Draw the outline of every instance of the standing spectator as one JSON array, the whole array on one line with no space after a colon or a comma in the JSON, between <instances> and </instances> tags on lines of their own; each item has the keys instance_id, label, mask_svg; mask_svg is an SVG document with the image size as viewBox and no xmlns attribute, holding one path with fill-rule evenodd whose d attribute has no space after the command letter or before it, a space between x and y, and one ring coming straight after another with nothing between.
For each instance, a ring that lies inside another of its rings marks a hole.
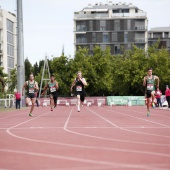
<instances>
[{"instance_id":1,"label":"standing spectator","mask_svg":"<svg viewBox=\"0 0 170 170\"><path fill-rule=\"evenodd\" d=\"M15 92L16 105L16 109L19 108L20 110L20 104L21 98L21 94L18 89L16 93Z\"/></svg>"},{"instance_id":2,"label":"standing spectator","mask_svg":"<svg viewBox=\"0 0 170 170\"><path fill-rule=\"evenodd\" d=\"M168 105L168 108L170 108L170 90L168 86L169 85L166 85L166 89L165 94Z\"/></svg>"},{"instance_id":3,"label":"standing spectator","mask_svg":"<svg viewBox=\"0 0 170 170\"><path fill-rule=\"evenodd\" d=\"M157 101L157 107L159 107L159 103L162 108L162 106L161 97L162 93L159 89L159 87L157 87L157 89L155 93Z\"/></svg>"}]
</instances>

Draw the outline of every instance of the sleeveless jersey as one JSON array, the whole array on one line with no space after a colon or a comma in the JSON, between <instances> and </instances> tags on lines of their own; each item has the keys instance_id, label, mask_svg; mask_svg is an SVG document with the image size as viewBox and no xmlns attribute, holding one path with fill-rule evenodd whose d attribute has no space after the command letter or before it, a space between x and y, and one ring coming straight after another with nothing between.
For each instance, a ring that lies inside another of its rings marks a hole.
<instances>
[{"instance_id":1,"label":"sleeveless jersey","mask_svg":"<svg viewBox=\"0 0 170 170\"><path fill-rule=\"evenodd\" d=\"M56 86L56 82L51 83L53 82L49 82L48 84L49 88L49 92L52 93L56 93L57 91Z\"/></svg>"},{"instance_id":2,"label":"sleeveless jersey","mask_svg":"<svg viewBox=\"0 0 170 170\"><path fill-rule=\"evenodd\" d=\"M76 77L76 92L83 92L84 90L84 85L80 79L79 81Z\"/></svg>"},{"instance_id":3,"label":"sleeveless jersey","mask_svg":"<svg viewBox=\"0 0 170 170\"><path fill-rule=\"evenodd\" d=\"M27 87L28 91L28 94L32 94L35 93L35 86L34 88L35 84L35 80L33 84L30 84L30 81L28 81L28 87L27 85L28 89Z\"/></svg>"},{"instance_id":4,"label":"sleeveless jersey","mask_svg":"<svg viewBox=\"0 0 170 170\"><path fill-rule=\"evenodd\" d=\"M150 80L147 76L146 82L146 86L147 90L149 90L154 91L155 89L155 82L154 77L153 75L151 79Z\"/></svg>"}]
</instances>

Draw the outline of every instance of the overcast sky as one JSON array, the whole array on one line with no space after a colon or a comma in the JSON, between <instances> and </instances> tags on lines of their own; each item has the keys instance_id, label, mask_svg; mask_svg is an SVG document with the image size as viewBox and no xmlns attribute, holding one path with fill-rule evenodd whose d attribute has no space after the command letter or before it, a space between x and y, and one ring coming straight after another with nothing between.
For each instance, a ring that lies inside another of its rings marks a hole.
<instances>
[{"instance_id":1,"label":"overcast sky","mask_svg":"<svg viewBox=\"0 0 170 170\"><path fill-rule=\"evenodd\" d=\"M101 1L93 0L83 0L85 1L77 0L23 0L23 8L24 30L24 56L28 58L31 63L33 64L37 61L44 59L46 54L51 60L51 56L60 56L64 45L65 55L70 56L68 55L74 56L74 47L73 22L74 12L82 10L85 7L90 3L94 5L96 3L102 2L103 3L107 3L107 0L99 0ZM147 15L149 22L148 29L155 27L165 27L170 26L170 0L122 0L124 1L118 0L116 1L114 0L113 3L117 3L122 2L131 3L135 6L147 13ZM15 13L16 13L16 0L0 0L0 5L2 9Z\"/></svg>"}]
</instances>

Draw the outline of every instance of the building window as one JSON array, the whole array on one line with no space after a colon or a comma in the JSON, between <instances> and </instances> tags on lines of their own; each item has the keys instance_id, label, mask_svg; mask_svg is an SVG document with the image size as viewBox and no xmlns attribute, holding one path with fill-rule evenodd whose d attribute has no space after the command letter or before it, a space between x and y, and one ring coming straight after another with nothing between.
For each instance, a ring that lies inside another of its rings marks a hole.
<instances>
[{"instance_id":1,"label":"building window","mask_svg":"<svg viewBox=\"0 0 170 170\"><path fill-rule=\"evenodd\" d=\"M109 37L108 33L103 33L103 43L105 43L109 42Z\"/></svg>"},{"instance_id":2,"label":"building window","mask_svg":"<svg viewBox=\"0 0 170 170\"><path fill-rule=\"evenodd\" d=\"M76 37L76 43L87 43L87 39L85 35L83 34L78 34Z\"/></svg>"},{"instance_id":3,"label":"building window","mask_svg":"<svg viewBox=\"0 0 170 170\"><path fill-rule=\"evenodd\" d=\"M96 41L96 33L92 33L92 42L95 43Z\"/></svg>"},{"instance_id":4,"label":"building window","mask_svg":"<svg viewBox=\"0 0 170 170\"><path fill-rule=\"evenodd\" d=\"M14 37L12 33L8 32L7 33L7 42L11 44L14 44Z\"/></svg>"},{"instance_id":5,"label":"building window","mask_svg":"<svg viewBox=\"0 0 170 170\"><path fill-rule=\"evenodd\" d=\"M106 21L102 20L100 22L100 29L101 31L106 30Z\"/></svg>"},{"instance_id":6,"label":"building window","mask_svg":"<svg viewBox=\"0 0 170 170\"><path fill-rule=\"evenodd\" d=\"M76 31L80 32L85 31L87 31L87 28L85 22L84 21L82 22L77 22L76 25L77 23L76 30Z\"/></svg>"},{"instance_id":7,"label":"building window","mask_svg":"<svg viewBox=\"0 0 170 170\"><path fill-rule=\"evenodd\" d=\"M131 20L127 20L127 30L131 30Z\"/></svg>"},{"instance_id":8,"label":"building window","mask_svg":"<svg viewBox=\"0 0 170 170\"><path fill-rule=\"evenodd\" d=\"M122 13L129 13L129 9L122 9Z\"/></svg>"},{"instance_id":9,"label":"building window","mask_svg":"<svg viewBox=\"0 0 170 170\"><path fill-rule=\"evenodd\" d=\"M89 30L92 31L93 31L93 21L89 21Z\"/></svg>"},{"instance_id":10,"label":"building window","mask_svg":"<svg viewBox=\"0 0 170 170\"><path fill-rule=\"evenodd\" d=\"M106 45L100 45L102 51L103 49L103 52L106 48Z\"/></svg>"},{"instance_id":11,"label":"building window","mask_svg":"<svg viewBox=\"0 0 170 170\"><path fill-rule=\"evenodd\" d=\"M14 31L13 26L13 22L7 19L7 31L9 31L13 33Z\"/></svg>"},{"instance_id":12,"label":"building window","mask_svg":"<svg viewBox=\"0 0 170 170\"><path fill-rule=\"evenodd\" d=\"M120 45L115 45L115 54L120 54Z\"/></svg>"},{"instance_id":13,"label":"building window","mask_svg":"<svg viewBox=\"0 0 170 170\"><path fill-rule=\"evenodd\" d=\"M13 58L14 54L14 47L13 46L8 44L7 47L7 54L8 56L12 56Z\"/></svg>"},{"instance_id":14,"label":"building window","mask_svg":"<svg viewBox=\"0 0 170 170\"><path fill-rule=\"evenodd\" d=\"M128 41L128 32L124 32L124 42L127 43Z\"/></svg>"},{"instance_id":15,"label":"building window","mask_svg":"<svg viewBox=\"0 0 170 170\"><path fill-rule=\"evenodd\" d=\"M90 45L90 55L93 55L93 45Z\"/></svg>"},{"instance_id":16,"label":"building window","mask_svg":"<svg viewBox=\"0 0 170 170\"><path fill-rule=\"evenodd\" d=\"M112 33L112 40L113 42L117 42L117 33Z\"/></svg>"},{"instance_id":17,"label":"building window","mask_svg":"<svg viewBox=\"0 0 170 170\"><path fill-rule=\"evenodd\" d=\"M170 40L168 40L166 44L166 47L169 48L170 48Z\"/></svg>"},{"instance_id":18,"label":"building window","mask_svg":"<svg viewBox=\"0 0 170 170\"><path fill-rule=\"evenodd\" d=\"M129 49L131 49L131 44L128 44L127 47Z\"/></svg>"},{"instance_id":19,"label":"building window","mask_svg":"<svg viewBox=\"0 0 170 170\"><path fill-rule=\"evenodd\" d=\"M8 57L8 67L10 68L14 68L14 58L9 56Z\"/></svg>"},{"instance_id":20,"label":"building window","mask_svg":"<svg viewBox=\"0 0 170 170\"><path fill-rule=\"evenodd\" d=\"M120 20L114 20L114 30L120 30Z\"/></svg>"},{"instance_id":21,"label":"building window","mask_svg":"<svg viewBox=\"0 0 170 170\"><path fill-rule=\"evenodd\" d=\"M114 10L111 12L115 13L119 13L119 10Z\"/></svg>"}]
</instances>

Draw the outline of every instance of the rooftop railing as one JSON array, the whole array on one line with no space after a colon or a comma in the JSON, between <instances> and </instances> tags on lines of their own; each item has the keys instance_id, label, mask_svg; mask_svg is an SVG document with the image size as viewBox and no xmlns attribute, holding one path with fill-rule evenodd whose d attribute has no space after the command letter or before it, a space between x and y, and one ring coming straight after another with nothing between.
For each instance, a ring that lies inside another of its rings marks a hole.
<instances>
[{"instance_id":1,"label":"rooftop railing","mask_svg":"<svg viewBox=\"0 0 170 170\"><path fill-rule=\"evenodd\" d=\"M109 16L109 14L80 14L76 13L75 15L74 13L74 17L75 19L84 18L108 18Z\"/></svg>"}]
</instances>

